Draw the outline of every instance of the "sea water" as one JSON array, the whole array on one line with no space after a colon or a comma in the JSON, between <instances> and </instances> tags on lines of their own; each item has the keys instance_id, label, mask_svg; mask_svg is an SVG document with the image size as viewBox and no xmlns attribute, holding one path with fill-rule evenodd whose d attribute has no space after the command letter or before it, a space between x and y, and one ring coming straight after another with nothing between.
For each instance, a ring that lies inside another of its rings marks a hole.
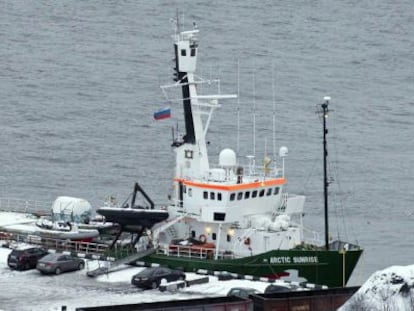
<instances>
[{"instance_id":1,"label":"sea water","mask_svg":"<svg viewBox=\"0 0 414 311\"><path fill-rule=\"evenodd\" d=\"M393 265L412 264L414 161L414 10L412 1L226 1L208 1L58 1L2 1L0 8L0 196L50 201L61 195L80 197L99 207L110 194L122 202L132 190L133 184L137 180L157 204L166 204L174 171L171 130L182 117L182 107L174 93L169 104L159 88L159 84L172 83L173 73L172 18L178 16L187 29L192 29L194 21L200 32L198 68L201 76L221 79L221 93L240 94L240 100L222 101L222 107L214 115L208 136L210 159L216 161L221 148L232 147L241 159L254 153L260 166L265 153L280 165L277 150L284 145L290 149L285 165L289 192L307 195L305 224L323 232L322 141L322 123L317 111L326 95L332 96L328 126L331 236L359 243L366 250L351 279L351 284L361 284L375 271ZM172 119L154 122L152 113L168 104L172 109ZM16 301L11 292L6 294L12 306ZM8 286L7 279L2 279L2 289Z\"/></svg>"}]
</instances>

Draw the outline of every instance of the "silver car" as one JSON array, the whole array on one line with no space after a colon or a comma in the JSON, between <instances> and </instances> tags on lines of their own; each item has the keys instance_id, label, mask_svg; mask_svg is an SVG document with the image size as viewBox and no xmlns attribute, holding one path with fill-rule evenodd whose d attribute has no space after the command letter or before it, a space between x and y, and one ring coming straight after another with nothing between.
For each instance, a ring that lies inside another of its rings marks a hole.
<instances>
[{"instance_id":1,"label":"silver car","mask_svg":"<svg viewBox=\"0 0 414 311\"><path fill-rule=\"evenodd\" d=\"M84 269L85 265L84 260L73 256L60 253L52 253L54 254L49 254L38 260L36 268L42 273L48 274L52 274L52 273L57 275L63 272L78 270Z\"/></svg>"}]
</instances>

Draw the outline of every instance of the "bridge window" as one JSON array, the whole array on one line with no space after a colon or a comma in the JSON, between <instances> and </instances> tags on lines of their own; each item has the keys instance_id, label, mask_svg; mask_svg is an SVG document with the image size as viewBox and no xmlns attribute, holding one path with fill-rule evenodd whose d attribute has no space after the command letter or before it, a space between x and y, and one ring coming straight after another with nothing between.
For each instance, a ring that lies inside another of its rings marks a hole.
<instances>
[{"instance_id":1,"label":"bridge window","mask_svg":"<svg viewBox=\"0 0 414 311\"><path fill-rule=\"evenodd\" d=\"M261 190L260 191L259 196L261 197L265 196L264 195L265 190L263 189Z\"/></svg>"},{"instance_id":2,"label":"bridge window","mask_svg":"<svg viewBox=\"0 0 414 311\"><path fill-rule=\"evenodd\" d=\"M186 56L186 50L185 49L181 49L181 56Z\"/></svg>"},{"instance_id":3,"label":"bridge window","mask_svg":"<svg viewBox=\"0 0 414 311\"><path fill-rule=\"evenodd\" d=\"M214 213L214 221L224 221L225 219L225 213Z\"/></svg>"},{"instance_id":4,"label":"bridge window","mask_svg":"<svg viewBox=\"0 0 414 311\"><path fill-rule=\"evenodd\" d=\"M217 237L216 233L212 233L212 240L216 240L217 238Z\"/></svg>"},{"instance_id":5,"label":"bridge window","mask_svg":"<svg viewBox=\"0 0 414 311\"><path fill-rule=\"evenodd\" d=\"M215 192L210 192L210 198L211 200L215 200Z\"/></svg>"},{"instance_id":6,"label":"bridge window","mask_svg":"<svg viewBox=\"0 0 414 311\"><path fill-rule=\"evenodd\" d=\"M220 202L222 199L222 193L219 192L217 195L217 198Z\"/></svg>"},{"instance_id":7,"label":"bridge window","mask_svg":"<svg viewBox=\"0 0 414 311\"><path fill-rule=\"evenodd\" d=\"M206 191L203 192L203 197L204 199L208 199L208 192Z\"/></svg>"},{"instance_id":8,"label":"bridge window","mask_svg":"<svg viewBox=\"0 0 414 311\"><path fill-rule=\"evenodd\" d=\"M191 55L193 58L196 54L196 49L195 48L191 48Z\"/></svg>"},{"instance_id":9,"label":"bridge window","mask_svg":"<svg viewBox=\"0 0 414 311\"><path fill-rule=\"evenodd\" d=\"M277 195L279 192L279 187L275 187L274 190L274 195Z\"/></svg>"},{"instance_id":10,"label":"bridge window","mask_svg":"<svg viewBox=\"0 0 414 311\"><path fill-rule=\"evenodd\" d=\"M256 191L255 189L252 193L252 198L256 198L258 193L257 189Z\"/></svg>"},{"instance_id":11,"label":"bridge window","mask_svg":"<svg viewBox=\"0 0 414 311\"><path fill-rule=\"evenodd\" d=\"M235 199L235 193L231 193L230 196L230 201L234 201Z\"/></svg>"},{"instance_id":12,"label":"bridge window","mask_svg":"<svg viewBox=\"0 0 414 311\"><path fill-rule=\"evenodd\" d=\"M246 191L245 194L245 199L249 199L250 195L250 191Z\"/></svg>"},{"instance_id":13,"label":"bridge window","mask_svg":"<svg viewBox=\"0 0 414 311\"><path fill-rule=\"evenodd\" d=\"M237 200L241 200L243 197L243 192L238 192L237 196Z\"/></svg>"},{"instance_id":14,"label":"bridge window","mask_svg":"<svg viewBox=\"0 0 414 311\"><path fill-rule=\"evenodd\" d=\"M268 196L270 196L272 193L273 188L272 190L272 188L268 188L266 194Z\"/></svg>"}]
</instances>

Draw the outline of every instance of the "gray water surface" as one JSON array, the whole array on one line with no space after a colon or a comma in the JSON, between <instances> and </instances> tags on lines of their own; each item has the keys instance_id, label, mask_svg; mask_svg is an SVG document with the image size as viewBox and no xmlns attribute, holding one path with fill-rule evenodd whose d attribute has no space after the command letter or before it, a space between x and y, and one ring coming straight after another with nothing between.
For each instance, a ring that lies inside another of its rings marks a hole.
<instances>
[{"instance_id":1,"label":"gray water surface","mask_svg":"<svg viewBox=\"0 0 414 311\"><path fill-rule=\"evenodd\" d=\"M200 29L199 71L202 75L222 79L222 93L237 93L237 64L239 58L241 130L238 154L243 157L253 152L253 102L256 101L256 157L262 159L265 148L273 151L272 136L272 67L275 84L276 148L288 146L287 172L289 192L307 194L305 223L317 229L323 229L321 121L315 112L325 94L332 97L328 139L331 183L331 235L362 244L365 253L354 274L351 283L360 285L375 271L393 265L413 264L414 112L414 6L413 1L327 1L212 1L1 1L0 6L0 196L44 200L52 200L61 195L83 197L98 207L109 194L121 201L129 194L135 181L139 181L158 205L166 202L174 170L174 156L171 147L171 127L182 118L180 105L173 106L173 119L160 122L152 121L152 113L166 105L158 85L172 82L173 55L170 18L175 16L177 9L185 13L184 23L189 26L195 21ZM237 150L236 101L225 102L213 119L209 136L211 159L215 159L222 148L229 147ZM6 295L13 303L13 294L1 291L0 296Z\"/></svg>"}]
</instances>

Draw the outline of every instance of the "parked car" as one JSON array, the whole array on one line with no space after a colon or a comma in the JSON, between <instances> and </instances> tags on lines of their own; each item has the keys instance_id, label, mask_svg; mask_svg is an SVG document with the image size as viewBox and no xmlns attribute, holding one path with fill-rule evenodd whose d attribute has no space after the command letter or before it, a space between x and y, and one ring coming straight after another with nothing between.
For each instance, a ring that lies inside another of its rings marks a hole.
<instances>
[{"instance_id":1,"label":"parked car","mask_svg":"<svg viewBox=\"0 0 414 311\"><path fill-rule=\"evenodd\" d=\"M258 290L253 288L243 287L237 287L230 289L230 290L227 294L227 296L234 296L242 298L247 298L250 296L248 295L258 294L262 293Z\"/></svg>"},{"instance_id":2,"label":"parked car","mask_svg":"<svg viewBox=\"0 0 414 311\"><path fill-rule=\"evenodd\" d=\"M39 247L30 247L23 249L15 249L8 255L7 262L8 266L13 269L24 270L32 269L36 267L38 260L49 253L44 249Z\"/></svg>"},{"instance_id":3,"label":"parked car","mask_svg":"<svg viewBox=\"0 0 414 311\"><path fill-rule=\"evenodd\" d=\"M176 281L181 280L185 280L185 273L180 270L171 269L163 267L153 267L151 268L147 268L132 277L131 282L134 285L141 288L146 288L153 289L158 288L162 280L164 279L168 282Z\"/></svg>"},{"instance_id":4,"label":"parked car","mask_svg":"<svg viewBox=\"0 0 414 311\"><path fill-rule=\"evenodd\" d=\"M36 267L41 273L48 274L55 274L57 275L63 272L65 272L84 269L85 265L84 260L73 256L60 253L52 253L54 254L49 254L39 260Z\"/></svg>"}]
</instances>

